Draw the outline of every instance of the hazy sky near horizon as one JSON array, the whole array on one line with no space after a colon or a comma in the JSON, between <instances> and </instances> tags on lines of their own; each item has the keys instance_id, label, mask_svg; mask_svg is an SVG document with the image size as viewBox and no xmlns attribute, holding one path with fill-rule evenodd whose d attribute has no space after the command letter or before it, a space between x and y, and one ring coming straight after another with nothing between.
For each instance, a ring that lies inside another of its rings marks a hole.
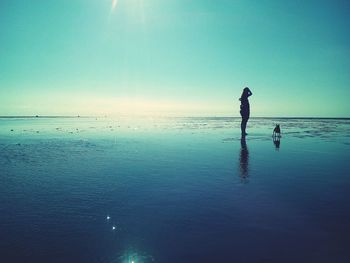
<instances>
[{"instance_id":1,"label":"hazy sky near horizon","mask_svg":"<svg viewBox=\"0 0 350 263\"><path fill-rule=\"evenodd\" d=\"M244 87L249 85L254 95L250 98L252 116L300 116L323 117L350 117L350 107L348 102L350 95L350 2L343 0L323 1L229 0L55 0L18 1L1 0L0 8L0 115L106 115L129 114L192 115L212 115L239 116L239 98Z\"/></svg>"}]
</instances>

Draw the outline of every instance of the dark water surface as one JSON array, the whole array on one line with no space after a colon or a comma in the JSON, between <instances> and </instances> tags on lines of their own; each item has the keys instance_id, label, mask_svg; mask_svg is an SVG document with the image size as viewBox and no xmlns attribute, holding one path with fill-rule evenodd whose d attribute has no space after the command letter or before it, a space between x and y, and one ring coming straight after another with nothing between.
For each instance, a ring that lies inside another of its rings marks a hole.
<instances>
[{"instance_id":1,"label":"dark water surface","mask_svg":"<svg viewBox=\"0 0 350 263\"><path fill-rule=\"evenodd\" d=\"M226 262L350 262L350 205L350 120L302 119L252 119L248 124L248 135L245 142L240 140L238 118L184 118L129 120L125 119L65 118L47 118L0 119L0 262ZM283 135L279 142L271 139L272 128L280 122Z\"/></svg>"}]
</instances>

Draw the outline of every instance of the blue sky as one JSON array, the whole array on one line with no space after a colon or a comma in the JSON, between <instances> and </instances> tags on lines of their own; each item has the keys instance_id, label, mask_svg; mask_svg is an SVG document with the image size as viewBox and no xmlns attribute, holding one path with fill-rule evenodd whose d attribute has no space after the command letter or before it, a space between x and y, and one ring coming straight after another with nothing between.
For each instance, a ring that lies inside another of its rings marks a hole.
<instances>
[{"instance_id":1,"label":"blue sky","mask_svg":"<svg viewBox=\"0 0 350 263\"><path fill-rule=\"evenodd\" d=\"M6 0L0 2L0 115L108 115L129 114L227 116L239 116L239 98L243 88L248 85L254 93L250 100L252 116L283 116L350 117L350 107L347 100L350 96L350 16L350 4L345 1L248 1L224 0L220 1L192 0L59 0L14 1Z\"/></svg>"}]
</instances>

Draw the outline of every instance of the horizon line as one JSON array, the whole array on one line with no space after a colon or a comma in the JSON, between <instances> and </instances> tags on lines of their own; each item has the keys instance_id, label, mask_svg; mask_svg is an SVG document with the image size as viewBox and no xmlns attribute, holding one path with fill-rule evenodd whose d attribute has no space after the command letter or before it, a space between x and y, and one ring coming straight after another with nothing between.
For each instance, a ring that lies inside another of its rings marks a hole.
<instances>
[{"instance_id":1,"label":"horizon line","mask_svg":"<svg viewBox=\"0 0 350 263\"><path fill-rule=\"evenodd\" d=\"M7 119L24 118L28 119L33 118L85 118L109 118L128 117L132 118L139 117L149 117L172 118L241 118L241 116L167 116L165 115L159 116L144 115L140 116L136 115L130 116L131 115L110 116L106 115L102 116L97 116L90 115L92 116L86 115L87 116L73 115L41 115L43 116L37 115L3 115L5 116L0 116L0 119ZM250 119L337 119L350 120L350 117L314 117L306 116L302 117L294 116L290 117L272 116L257 116L253 117L250 117Z\"/></svg>"}]
</instances>

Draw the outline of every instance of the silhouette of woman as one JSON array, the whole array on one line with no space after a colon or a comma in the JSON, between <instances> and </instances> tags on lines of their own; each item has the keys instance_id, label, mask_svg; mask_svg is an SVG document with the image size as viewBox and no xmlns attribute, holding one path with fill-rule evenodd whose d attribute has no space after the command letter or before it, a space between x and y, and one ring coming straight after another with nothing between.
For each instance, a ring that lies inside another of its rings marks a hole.
<instances>
[{"instance_id":1,"label":"silhouette of woman","mask_svg":"<svg viewBox=\"0 0 350 263\"><path fill-rule=\"evenodd\" d=\"M241 130L242 136L243 136L247 135L246 130L247 123L250 116L250 107L248 97L252 95L252 93L248 87L245 87L243 90L241 97L239 100L241 101L240 109L240 113L242 117L241 126Z\"/></svg>"}]
</instances>

